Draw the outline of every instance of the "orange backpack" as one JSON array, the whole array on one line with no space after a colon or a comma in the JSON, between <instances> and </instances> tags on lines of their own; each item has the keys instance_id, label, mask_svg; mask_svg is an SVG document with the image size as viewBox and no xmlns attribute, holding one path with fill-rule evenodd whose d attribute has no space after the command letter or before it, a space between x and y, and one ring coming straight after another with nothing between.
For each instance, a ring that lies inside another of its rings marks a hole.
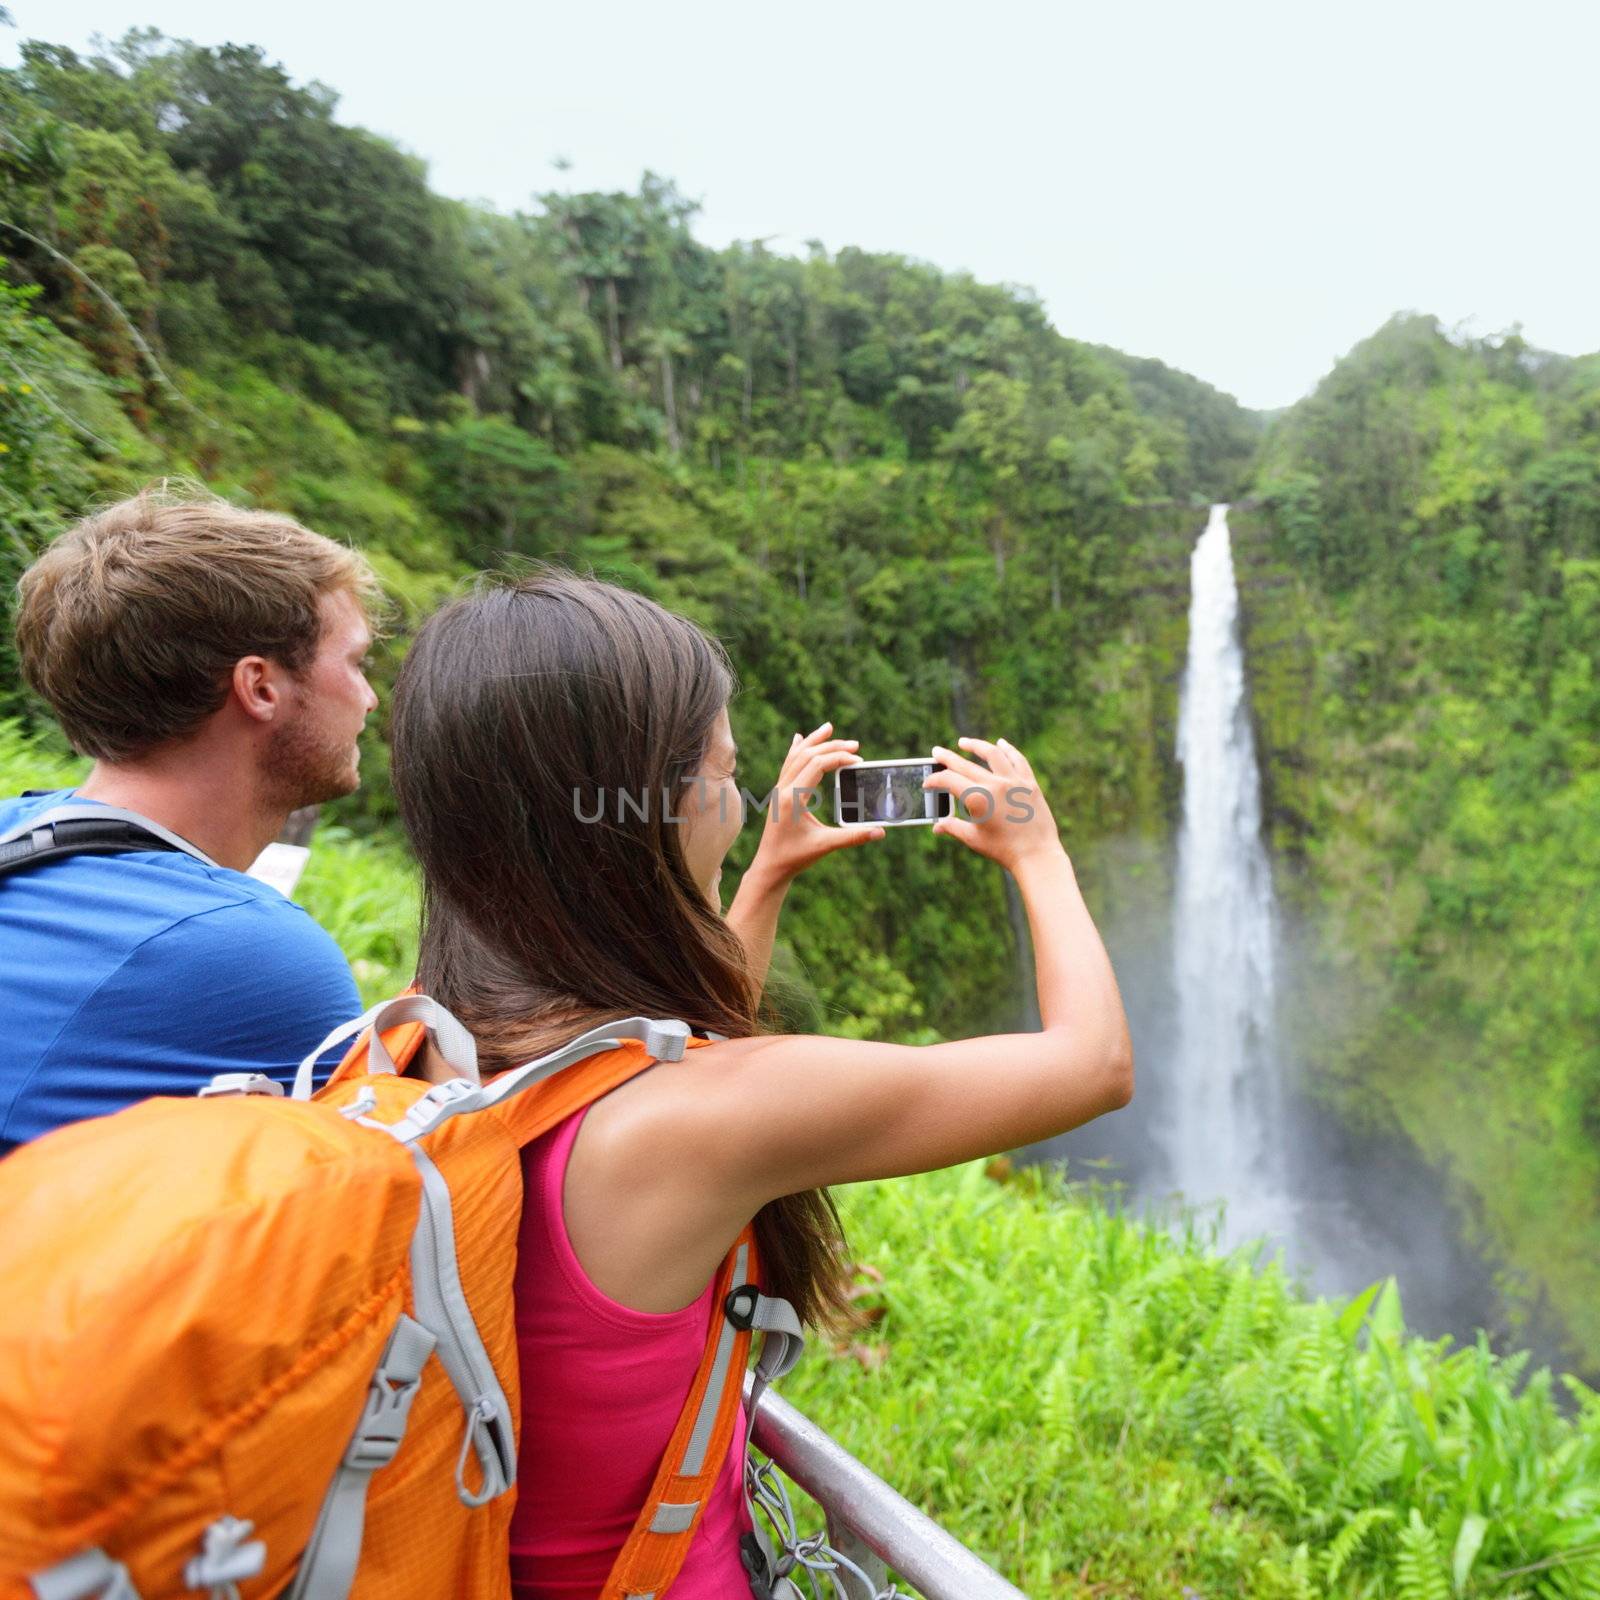
<instances>
[{"instance_id":1,"label":"orange backpack","mask_svg":"<svg viewBox=\"0 0 1600 1600\"><path fill-rule=\"evenodd\" d=\"M408 994L337 1030L305 1060L293 1096L257 1075L228 1075L194 1100L159 1098L46 1135L0 1164L0 1600L270 1600L507 1600L519 1411L512 1287L522 1196L520 1148L643 1069L703 1044L682 1022L633 1018L594 1029L549 1056L480 1084L471 1036L428 997ZM652 1600L673 1583L733 1439L752 1333L765 1334L756 1384L785 1373L800 1353L800 1329L791 1307L756 1290L755 1241L747 1228L721 1266L704 1357L644 1508L602 1591L603 1600ZM436 1085L397 1075L430 1034L460 1076ZM351 1033L360 1035L326 1087L310 1096L312 1063Z\"/></svg>"}]
</instances>

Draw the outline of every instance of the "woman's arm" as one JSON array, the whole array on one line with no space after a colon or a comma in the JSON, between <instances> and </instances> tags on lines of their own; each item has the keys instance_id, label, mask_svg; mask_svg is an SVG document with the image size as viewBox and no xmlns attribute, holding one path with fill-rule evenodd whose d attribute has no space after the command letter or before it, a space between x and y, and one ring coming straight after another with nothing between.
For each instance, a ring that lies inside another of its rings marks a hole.
<instances>
[{"instance_id":1,"label":"woman's arm","mask_svg":"<svg viewBox=\"0 0 1600 1600\"><path fill-rule=\"evenodd\" d=\"M936 750L946 769L927 780L927 787L960 796L968 817L940 820L934 832L955 838L1013 873L1025 904L1033 937L1041 1031L1005 1034L915 1048L817 1037L747 1040L712 1084L682 1086L703 1089L725 1116L760 1102L744 1168L729 1174L746 1198L767 1199L799 1189L929 1169L1039 1141L1127 1103L1133 1088L1132 1046L1115 976L1048 807L1028 761L1008 743L962 740L970 755ZM712 1077L710 1062L694 1076Z\"/></svg>"},{"instance_id":2,"label":"woman's arm","mask_svg":"<svg viewBox=\"0 0 1600 1600\"><path fill-rule=\"evenodd\" d=\"M733 1213L796 1190L926 1170L1038 1142L1128 1103L1133 1089L1133 1059L1126 1019L1107 955L1082 898L1069 857L1058 845L1054 853L1031 855L1015 871L1033 930L1042 1028L1039 1032L994 1035L919 1047L800 1036L755 1039L717 1048L702 1064L691 1055L660 1086L683 1096L679 1114L699 1116L702 1128L746 1125L745 1134L715 1158Z\"/></svg>"},{"instance_id":3,"label":"woman's arm","mask_svg":"<svg viewBox=\"0 0 1600 1600\"><path fill-rule=\"evenodd\" d=\"M814 815L806 797L816 797L827 774L856 761L858 741L826 739L832 722L826 722L804 738L796 734L769 799L763 838L724 918L740 936L758 989L764 987L781 909L793 878L827 854L884 837L884 829L829 827Z\"/></svg>"},{"instance_id":4,"label":"woman's arm","mask_svg":"<svg viewBox=\"0 0 1600 1600\"><path fill-rule=\"evenodd\" d=\"M725 915L725 920L738 933L745 948L749 968L758 988L764 988L780 914L792 879L783 877L763 863L759 852L743 876L733 901Z\"/></svg>"}]
</instances>

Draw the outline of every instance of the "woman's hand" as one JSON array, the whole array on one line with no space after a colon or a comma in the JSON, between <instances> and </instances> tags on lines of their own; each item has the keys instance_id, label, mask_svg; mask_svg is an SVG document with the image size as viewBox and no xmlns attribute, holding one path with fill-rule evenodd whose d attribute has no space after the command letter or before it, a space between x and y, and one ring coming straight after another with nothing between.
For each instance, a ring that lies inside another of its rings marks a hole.
<instances>
[{"instance_id":1,"label":"woman's hand","mask_svg":"<svg viewBox=\"0 0 1600 1600\"><path fill-rule=\"evenodd\" d=\"M1042 855L1064 852L1058 829L1026 757L1004 739L995 743L965 736L957 742L988 764L937 746L932 753L946 768L924 779L924 789L942 791L959 800L968 815L942 818L933 825L934 834L950 835L1014 873L1026 860Z\"/></svg>"},{"instance_id":2,"label":"woman's hand","mask_svg":"<svg viewBox=\"0 0 1600 1600\"><path fill-rule=\"evenodd\" d=\"M827 854L838 849L854 847L884 836L883 828L846 828L826 825L808 809L807 798L820 792L825 775L856 762L858 741L826 738L833 724L825 722L804 738L796 734L771 794L763 835L749 870L786 883Z\"/></svg>"},{"instance_id":3,"label":"woman's hand","mask_svg":"<svg viewBox=\"0 0 1600 1600\"><path fill-rule=\"evenodd\" d=\"M782 905L792 879L827 853L883 837L883 829L826 827L805 804L819 792L825 774L857 762L857 741L825 738L833 724L826 722L804 738L796 734L769 799L764 832L725 919L745 944L751 973L759 987L765 980Z\"/></svg>"}]
</instances>

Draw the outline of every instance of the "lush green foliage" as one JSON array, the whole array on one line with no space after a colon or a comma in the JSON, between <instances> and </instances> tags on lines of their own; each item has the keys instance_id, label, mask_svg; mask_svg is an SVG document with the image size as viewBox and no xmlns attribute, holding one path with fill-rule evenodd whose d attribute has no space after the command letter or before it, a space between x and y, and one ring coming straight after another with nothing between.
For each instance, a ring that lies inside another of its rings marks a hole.
<instances>
[{"instance_id":1,"label":"lush green foliage","mask_svg":"<svg viewBox=\"0 0 1600 1600\"><path fill-rule=\"evenodd\" d=\"M1552 1305L1586 1365L1600 1363L1600 985L1600 674L1600 357L1571 361L1530 351L1519 338L1458 342L1427 318L1404 318L1364 343L1273 430L1262 475L1270 519L1261 531L1240 518L1240 543L1260 577L1276 574L1254 603L1256 708L1278 784L1278 843L1306 859L1326 910L1324 956L1343 976L1311 984L1306 998L1319 1062L1350 1104L1400 1125L1462 1181L1481 1239L1506 1266L1506 1289Z\"/></svg>"},{"instance_id":2,"label":"lush green foliage","mask_svg":"<svg viewBox=\"0 0 1600 1600\"><path fill-rule=\"evenodd\" d=\"M841 1193L870 1327L796 1369L784 1392L895 1485L930 1510L1032 1595L1162 1597L1399 1596L1600 1596L1600 1396L1575 1379L1525 1373L1526 1359L1408 1337L1392 1280L1344 1303L1306 1300L1273 1263L1218 1255L1190 1222L1168 1234L1133 1222L1039 1168L998 1185L977 1164L923 1177L857 1186ZM1569 1420L1553 1402L1560 1394L1577 1409Z\"/></svg>"},{"instance_id":3,"label":"lush green foliage","mask_svg":"<svg viewBox=\"0 0 1600 1600\"><path fill-rule=\"evenodd\" d=\"M0 796L11 797L28 790L45 790L68 787L80 781L88 766L52 739L31 736L15 719L0 720Z\"/></svg>"}]
</instances>

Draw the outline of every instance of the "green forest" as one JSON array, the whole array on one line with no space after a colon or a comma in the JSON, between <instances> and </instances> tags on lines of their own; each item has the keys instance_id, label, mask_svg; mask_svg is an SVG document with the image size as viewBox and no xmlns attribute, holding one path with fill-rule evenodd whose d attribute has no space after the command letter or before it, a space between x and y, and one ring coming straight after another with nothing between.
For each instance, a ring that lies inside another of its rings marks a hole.
<instances>
[{"instance_id":1,"label":"green forest","mask_svg":"<svg viewBox=\"0 0 1600 1600\"><path fill-rule=\"evenodd\" d=\"M0 589L76 515L157 477L194 478L242 503L277 507L369 554L394 602L376 679L382 696L417 620L481 569L551 558L640 589L721 637L742 679L731 713L747 786L765 788L794 732L829 718L870 757L1000 733L1029 752L1095 910L1118 901L1117 845L1167 846L1181 796L1173 750L1190 550L1211 501L1230 500L1269 837L1285 892L1311 936L1294 1008L1297 1046L1328 1116L1407 1140L1444 1175L1465 1232L1493 1266L1505 1321L1537 1316L1560 1332L1566 1372L1532 1371L1526 1357L1408 1336L1393 1287L1336 1304L1308 1299L1274 1269L1127 1221L1103 1186L1003 1164L850 1191L843 1203L875 1320L859 1340L807 1361L786 1392L1029 1593L1069 1596L1600 1596L1600 839L1600 356L1573 359L1399 315L1343 359L1306 400L1268 418L1177 369L1058 333L1037 298L896 254L701 244L692 200L652 173L631 193L544 192L512 216L436 195L419 160L338 117L337 97L243 45L199 48L140 30L93 56L32 40L0 78ZM790 1028L914 1042L1022 1026L1028 1010L1025 923L1004 874L913 829L822 864L794 886L774 964L773 995ZM404 985L415 940L416 882L393 818L379 713L361 790L326 816L300 896L342 943L369 998ZM0 658L0 771L12 791L70 779L78 766ZM731 880L757 843L749 828L729 862Z\"/></svg>"}]
</instances>

